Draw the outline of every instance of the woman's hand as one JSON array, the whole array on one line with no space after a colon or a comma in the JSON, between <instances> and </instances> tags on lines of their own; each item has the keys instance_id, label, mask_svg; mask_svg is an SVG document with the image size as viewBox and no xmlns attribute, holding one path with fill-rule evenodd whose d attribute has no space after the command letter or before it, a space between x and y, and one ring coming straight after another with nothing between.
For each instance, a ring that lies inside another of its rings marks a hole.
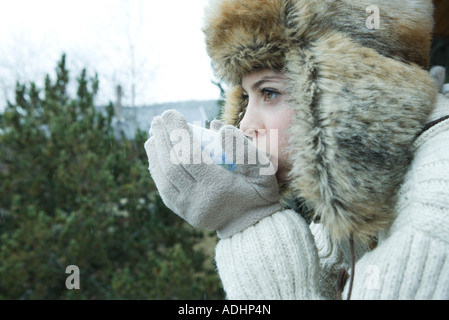
<instances>
[{"instance_id":1,"label":"woman's hand","mask_svg":"<svg viewBox=\"0 0 449 320\"><path fill-rule=\"evenodd\" d=\"M218 145L224 146L226 159L233 159L232 163L214 164L209 153L205 153L205 147L201 148L201 137L191 130L185 119L178 111L167 111L153 120L150 131L150 139L144 144L149 161L149 170L154 181L166 206L194 226L217 231L220 238L226 238L249 227L264 218L282 209L279 203L279 193L274 168L266 155L262 152L236 127L224 125L217 121L212 122L213 133L210 135L219 140ZM217 144L216 140L211 143Z\"/></svg>"}]
</instances>

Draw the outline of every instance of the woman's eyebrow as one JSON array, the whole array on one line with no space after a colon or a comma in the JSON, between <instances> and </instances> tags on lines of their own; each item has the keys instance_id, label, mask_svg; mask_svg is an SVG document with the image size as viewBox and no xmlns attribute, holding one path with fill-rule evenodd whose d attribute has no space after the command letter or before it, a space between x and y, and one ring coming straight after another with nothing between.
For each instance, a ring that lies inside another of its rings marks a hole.
<instances>
[{"instance_id":1,"label":"woman's eyebrow","mask_svg":"<svg viewBox=\"0 0 449 320\"><path fill-rule=\"evenodd\" d=\"M285 79L284 77L280 76L268 76L259 80L252 85L251 88L253 91L256 90L265 83L275 81L273 82L280 81L284 81ZM245 87L244 89L242 84L242 87L246 92Z\"/></svg>"}]
</instances>

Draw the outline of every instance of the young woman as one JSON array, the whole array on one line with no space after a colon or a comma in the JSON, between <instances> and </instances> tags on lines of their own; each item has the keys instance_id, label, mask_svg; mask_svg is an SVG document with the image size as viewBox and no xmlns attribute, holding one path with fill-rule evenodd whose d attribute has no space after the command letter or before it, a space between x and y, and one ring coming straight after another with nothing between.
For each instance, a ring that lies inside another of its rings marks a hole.
<instances>
[{"instance_id":1,"label":"young woman","mask_svg":"<svg viewBox=\"0 0 449 320\"><path fill-rule=\"evenodd\" d=\"M169 111L153 120L150 138L145 145L149 159L149 169L166 205L194 226L216 230L220 239L216 248L216 262L228 299L449 299L449 101L437 92L436 85L427 71L433 21L433 6L430 0L397 1L235 0L212 0L207 10L204 29L208 52L212 59L217 76L229 84L222 122L216 121L211 126L223 140L232 138L247 146L245 155L257 147L259 159L263 159L265 150L276 170L276 175L261 174L254 166L244 165L230 171L206 161L195 164L174 162L174 130L189 129L180 113ZM195 152L188 139L180 144ZM367 22L370 18L378 20L372 29ZM371 12L380 14L371 18Z\"/></svg>"}]
</instances>

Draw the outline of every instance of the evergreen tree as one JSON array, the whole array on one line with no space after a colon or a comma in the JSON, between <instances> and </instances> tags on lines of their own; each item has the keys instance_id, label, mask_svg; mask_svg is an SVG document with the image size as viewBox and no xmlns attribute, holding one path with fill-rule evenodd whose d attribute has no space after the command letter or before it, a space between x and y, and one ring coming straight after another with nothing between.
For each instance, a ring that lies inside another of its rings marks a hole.
<instances>
[{"instance_id":1,"label":"evergreen tree","mask_svg":"<svg viewBox=\"0 0 449 320\"><path fill-rule=\"evenodd\" d=\"M148 172L148 162L143 145L148 136L139 130L131 142L122 134L121 139L116 139L114 134L112 105L108 106L106 113L98 112L93 102L99 86L97 76L89 77L85 69L78 77L76 97L70 97L68 91L69 75L64 54L57 66L55 80L47 75L43 91L32 83L28 85L17 83L15 102L10 102L0 119L0 299L204 299L223 299L223 293L213 266L213 260L200 247L204 234L193 229L164 206ZM69 290L65 284L70 274L66 273L66 267L74 265L80 269L80 289Z\"/></svg>"}]
</instances>

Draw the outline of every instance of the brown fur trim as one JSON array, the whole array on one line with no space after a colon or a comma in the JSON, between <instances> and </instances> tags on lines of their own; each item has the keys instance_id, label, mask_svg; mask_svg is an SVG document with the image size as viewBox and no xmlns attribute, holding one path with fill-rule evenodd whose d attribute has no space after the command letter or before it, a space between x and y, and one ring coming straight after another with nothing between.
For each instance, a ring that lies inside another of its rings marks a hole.
<instances>
[{"instance_id":1,"label":"brown fur trim","mask_svg":"<svg viewBox=\"0 0 449 320\"><path fill-rule=\"evenodd\" d=\"M341 32L347 35L361 45L375 50L381 55L407 63L414 63L427 70L429 63L429 56L433 24L433 6L430 0L393 1L379 0L364 0L360 1L345 0L341 1L322 1L328 4L328 9L317 25L328 23L329 30ZM366 27L366 20L372 13L366 13L366 8L373 5L379 7L380 28L371 30Z\"/></svg>"},{"instance_id":2,"label":"brown fur trim","mask_svg":"<svg viewBox=\"0 0 449 320\"><path fill-rule=\"evenodd\" d=\"M227 90L225 98L225 104L221 118L224 123L239 127L240 123L243 118L246 107L246 101L243 100L243 91L240 85L231 87L231 88Z\"/></svg>"},{"instance_id":3,"label":"brown fur trim","mask_svg":"<svg viewBox=\"0 0 449 320\"><path fill-rule=\"evenodd\" d=\"M207 50L213 61L216 75L230 84L239 84L243 75L251 71L267 68L281 70L285 63L285 53L295 48L306 46L308 42L316 40L324 34L337 31L345 34L363 46L376 50L379 54L408 63L413 63L427 69L433 23L433 6L430 0L389 1L385 0L363 0L359 1L341 0L222 0L212 0L206 12L203 30L206 37ZM369 30L366 26L366 21L370 14L366 13L366 8L371 5L377 5L380 10L380 30Z\"/></svg>"},{"instance_id":4,"label":"brown fur trim","mask_svg":"<svg viewBox=\"0 0 449 320\"><path fill-rule=\"evenodd\" d=\"M206 43L209 54L212 58L217 76L234 85L239 84L243 75L254 70L268 68L279 69L284 63L283 55L284 49L284 27L285 1L261 0L234 1L224 0L217 2L217 6L212 6L206 13L206 24L203 30L206 36Z\"/></svg>"}]
</instances>

